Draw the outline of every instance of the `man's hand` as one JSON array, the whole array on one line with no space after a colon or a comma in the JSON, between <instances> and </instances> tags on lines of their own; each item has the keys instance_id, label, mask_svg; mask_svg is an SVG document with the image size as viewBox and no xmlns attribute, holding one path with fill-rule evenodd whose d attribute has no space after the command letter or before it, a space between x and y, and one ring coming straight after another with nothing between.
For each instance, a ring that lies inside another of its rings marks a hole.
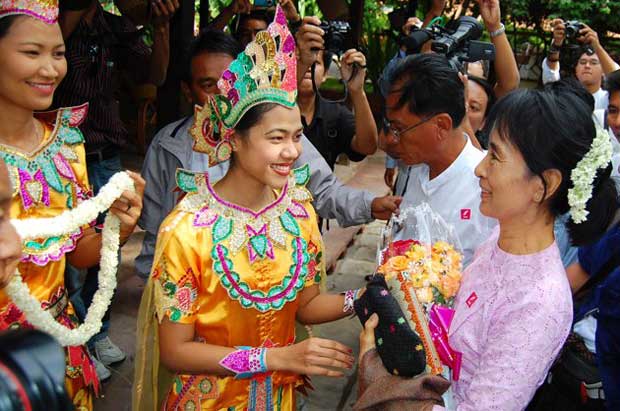
<instances>
[{"instance_id":1,"label":"man's hand","mask_svg":"<svg viewBox=\"0 0 620 411\"><path fill-rule=\"evenodd\" d=\"M344 53L344 54L341 58L341 63L340 70L343 81L348 81L347 86L351 92L356 92L363 91L366 73L366 58L362 53L354 49L350 49ZM358 66L354 70L354 63Z\"/></svg>"},{"instance_id":2,"label":"man's hand","mask_svg":"<svg viewBox=\"0 0 620 411\"><path fill-rule=\"evenodd\" d=\"M579 41L585 44L589 44L593 49L596 53L600 48L601 46L597 32L588 26L584 24L585 28L581 29L579 35Z\"/></svg>"},{"instance_id":3,"label":"man's hand","mask_svg":"<svg viewBox=\"0 0 620 411\"><path fill-rule=\"evenodd\" d=\"M252 5L249 0L233 0L231 7L230 5L233 14L246 14L250 13L252 9Z\"/></svg>"},{"instance_id":4,"label":"man's hand","mask_svg":"<svg viewBox=\"0 0 620 411\"><path fill-rule=\"evenodd\" d=\"M419 18L415 17L409 17L406 22L402 28L402 32L407 36L409 36L413 27L421 28L421 27L423 23Z\"/></svg>"},{"instance_id":5,"label":"man's hand","mask_svg":"<svg viewBox=\"0 0 620 411\"><path fill-rule=\"evenodd\" d=\"M319 26L321 22L317 17L309 16L303 19L300 27L296 34L296 38L298 54L299 64L305 67L309 67L316 61L318 50L324 49L324 31Z\"/></svg>"},{"instance_id":6,"label":"man's hand","mask_svg":"<svg viewBox=\"0 0 620 411\"><path fill-rule=\"evenodd\" d=\"M499 0L477 0L480 9L480 13L483 20L488 31L491 32L495 31L499 29L501 25L501 12L500 7Z\"/></svg>"},{"instance_id":7,"label":"man's hand","mask_svg":"<svg viewBox=\"0 0 620 411\"><path fill-rule=\"evenodd\" d=\"M278 0L278 2L281 7L282 8L289 23L294 22L300 21L300 17L297 11L294 3L293 0Z\"/></svg>"},{"instance_id":8,"label":"man's hand","mask_svg":"<svg viewBox=\"0 0 620 411\"><path fill-rule=\"evenodd\" d=\"M381 220L388 220L394 213L398 214L399 210L400 203L402 202L402 197L398 196L393 196L388 195L381 197L374 198L371 204L371 213L373 218Z\"/></svg>"},{"instance_id":9,"label":"man's hand","mask_svg":"<svg viewBox=\"0 0 620 411\"><path fill-rule=\"evenodd\" d=\"M152 11L151 22L154 28L161 28L168 25L170 20L173 16L180 6L178 0L155 0L151 2L151 9Z\"/></svg>"},{"instance_id":10,"label":"man's hand","mask_svg":"<svg viewBox=\"0 0 620 411\"><path fill-rule=\"evenodd\" d=\"M566 37L564 21L561 19L554 19L551 24L552 25L553 41L552 39L553 44L557 47L561 47Z\"/></svg>"},{"instance_id":11,"label":"man's hand","mask_svg":"<svg viewBox=\"0 0 620 411\"><path fill-rule=\"evenodd\" d=\"M395 173L396 175L396 169L394 168L386 168L385 170L384 177L384 181L387 186L391 189L393 188Z\"/></svg>"}]
</instances>

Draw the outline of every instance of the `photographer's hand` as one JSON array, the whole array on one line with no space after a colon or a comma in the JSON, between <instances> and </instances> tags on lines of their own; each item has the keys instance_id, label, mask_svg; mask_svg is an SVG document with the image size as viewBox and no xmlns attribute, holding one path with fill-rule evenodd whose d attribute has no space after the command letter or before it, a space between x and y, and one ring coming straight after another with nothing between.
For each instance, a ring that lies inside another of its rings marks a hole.
<instances>
[{"instance_id":1,"label":"photographer's hand","mask_svg":"<svg viewBox=\"0 0 620 411\"><path fill-rule=\"evenodd\" d=\"M350 50L346 51L341 58L341 64L340 69L342 80L346 82L350 92L354 93L356 92L363 91L366 73L366 59L363 53L351 48Z\"/></svg>"},{"instance_id":2,"label":"photographer's hand","mask_svg":"<svg viewBox=\"0 0 620 411\"><path fill-rule=\"evenodd\" d=\"M580 33L579 41L585 44L589 44L597 55L600 61L602 69L604 74L608 74L620 68L618 64L614 62L612 58L602 46L599 39L598 33L588 26L584 24L585 28L581 29L579 35Z\"/></svg>"},{"instance_id":3,"label":"photographer's hand","mask_svg":"<svg viewBox=\"0 0 620 411\"><path fill-rule=\"evenodd\" d=\"M553 32L553 37L552 44L558 47L562 46L565 39L565 27L564 23L562 19L554 19L551 24L553 29L552 34Z\"/></svg>"},{"instance_id":4,"label":"photographer's hand","mask_svg":"<svg viewBox=\"0 0 620 411\"><path fill-rule=\"evenodd\" d=\"M298 86L300 86L304 76L312 64L316 61L318 50L324 49L324 32L319 26L321 22L317 17L311 16L307 16L302 21L302 23L295 35L296 39L298 59L297 70L297 76Z\"/></svg>"},{"instance_id":5,"label":"photographer's hand","mask_svg":"<svg viewBox=\"0 0 620 411\"><path fill-rule=\"evenodd\" d=\"M301 19L297 11L294 3L293 0L278 0L279 5L281 6L289 23L296 22L297 22Z\"/></svg>"},{"instance_id":6,"label":"photographer's hand","mask_svg":"<svg viewBox=\"0 0 620 411\"><path fill-rule=\"evenodd\" d=\"M407 36L409 36L411 32L411 29L414 27L420 28L421 27L423 22L418 18L416 17L409 17L406 22L402 28L402 32Z\"/></svg>"}]
</instances>

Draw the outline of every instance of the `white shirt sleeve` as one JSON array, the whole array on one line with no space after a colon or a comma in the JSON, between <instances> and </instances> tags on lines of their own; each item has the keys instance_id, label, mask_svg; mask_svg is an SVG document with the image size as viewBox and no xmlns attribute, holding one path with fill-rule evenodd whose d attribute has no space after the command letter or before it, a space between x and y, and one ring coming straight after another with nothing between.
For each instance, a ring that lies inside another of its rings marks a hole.
<instances>
[{"instance_id":1,"label":"white shirt sleeve","mask_svg":"<svg viewBox=\"0 0 620 411\"><path fill-rule=\"evenodd\" d=\"M545 57L542 63L542 81L544 85L551 82L560 81L560 67L558 62L558 70L553 70L549 67L547 58Z\"/></svg>"}]
</instances>

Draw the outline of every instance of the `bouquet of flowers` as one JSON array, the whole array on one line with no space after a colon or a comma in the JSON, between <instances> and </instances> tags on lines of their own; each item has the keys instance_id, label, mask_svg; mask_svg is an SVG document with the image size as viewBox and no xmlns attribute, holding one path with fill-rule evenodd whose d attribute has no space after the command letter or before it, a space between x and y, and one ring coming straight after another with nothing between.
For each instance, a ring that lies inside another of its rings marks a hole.
<instances>
[{"instance_id":1,"label":"bouquet of flowers","mask_svg":"<svg viewBox=\"0 0 620 411\"><path fill-rule=\"evenodd\" d=\"M412 377L423 373L442 374L444 365L452 369L452 378L458 380L462 355L451 348L448 341L448 331L455 312L451 309L460 284L462 273L462 255L460 251L460 242L453 229L425 203L417 207L402 209L400 215L392 218L384 229L378 251L378 268L374 277L368 284L366 293L356 303L356 312L363 323L375 311L379 316L379 325L376 331L376 345L386 369L394 374Z\"/></svg>"}]
</instances>

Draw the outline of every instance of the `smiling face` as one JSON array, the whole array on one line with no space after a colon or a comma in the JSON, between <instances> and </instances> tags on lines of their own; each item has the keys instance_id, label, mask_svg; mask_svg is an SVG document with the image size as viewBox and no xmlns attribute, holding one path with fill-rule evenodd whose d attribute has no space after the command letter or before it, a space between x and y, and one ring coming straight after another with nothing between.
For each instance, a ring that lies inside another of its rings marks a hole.
<instances>
[{"instance_id":1,"label":"smiling face","mask_svg":"<svg viewBox=\"0 0 620 411\"><path fill-rule=\"evenodd\" d=\"M0 102L31 110L46 110L52 103L54 91L65 75L67 70L67 64L65 58L65 48L59 24L46 24L34 18L20 15L12 24L7 34L0 39Z\"/></svg>"},{"instance_id":2,"label":"smiling face","mask_svg":"<svg viewBox=\"0 0 620 411\"><path fill-rule=\"evenodd\" d=\"M301 153L301 137L303 130L300 112L298 107L289 108L277 105L263 114L258 122L242 134L236 132L233 138L233 167L240 169L246 178L275 189L281 189L286 183L294 163Z\"/></svg>"},{"instance_id":3,"label":"smiling face","mask_svg":"<svg viewBox=\"0 0 620 411\"><path fill-rule=\"evenodd\" d=\"M486 156L476 168L475 173L480 180L481 194L480 210L483 215L503 221L514 221L526 215L532 208L536 209L542 199L541 194L544 190L541 178L531 173L521 153L514 145L499 137L498 130L491 131L489 149Z\"/></svg>"}]
</instances>

